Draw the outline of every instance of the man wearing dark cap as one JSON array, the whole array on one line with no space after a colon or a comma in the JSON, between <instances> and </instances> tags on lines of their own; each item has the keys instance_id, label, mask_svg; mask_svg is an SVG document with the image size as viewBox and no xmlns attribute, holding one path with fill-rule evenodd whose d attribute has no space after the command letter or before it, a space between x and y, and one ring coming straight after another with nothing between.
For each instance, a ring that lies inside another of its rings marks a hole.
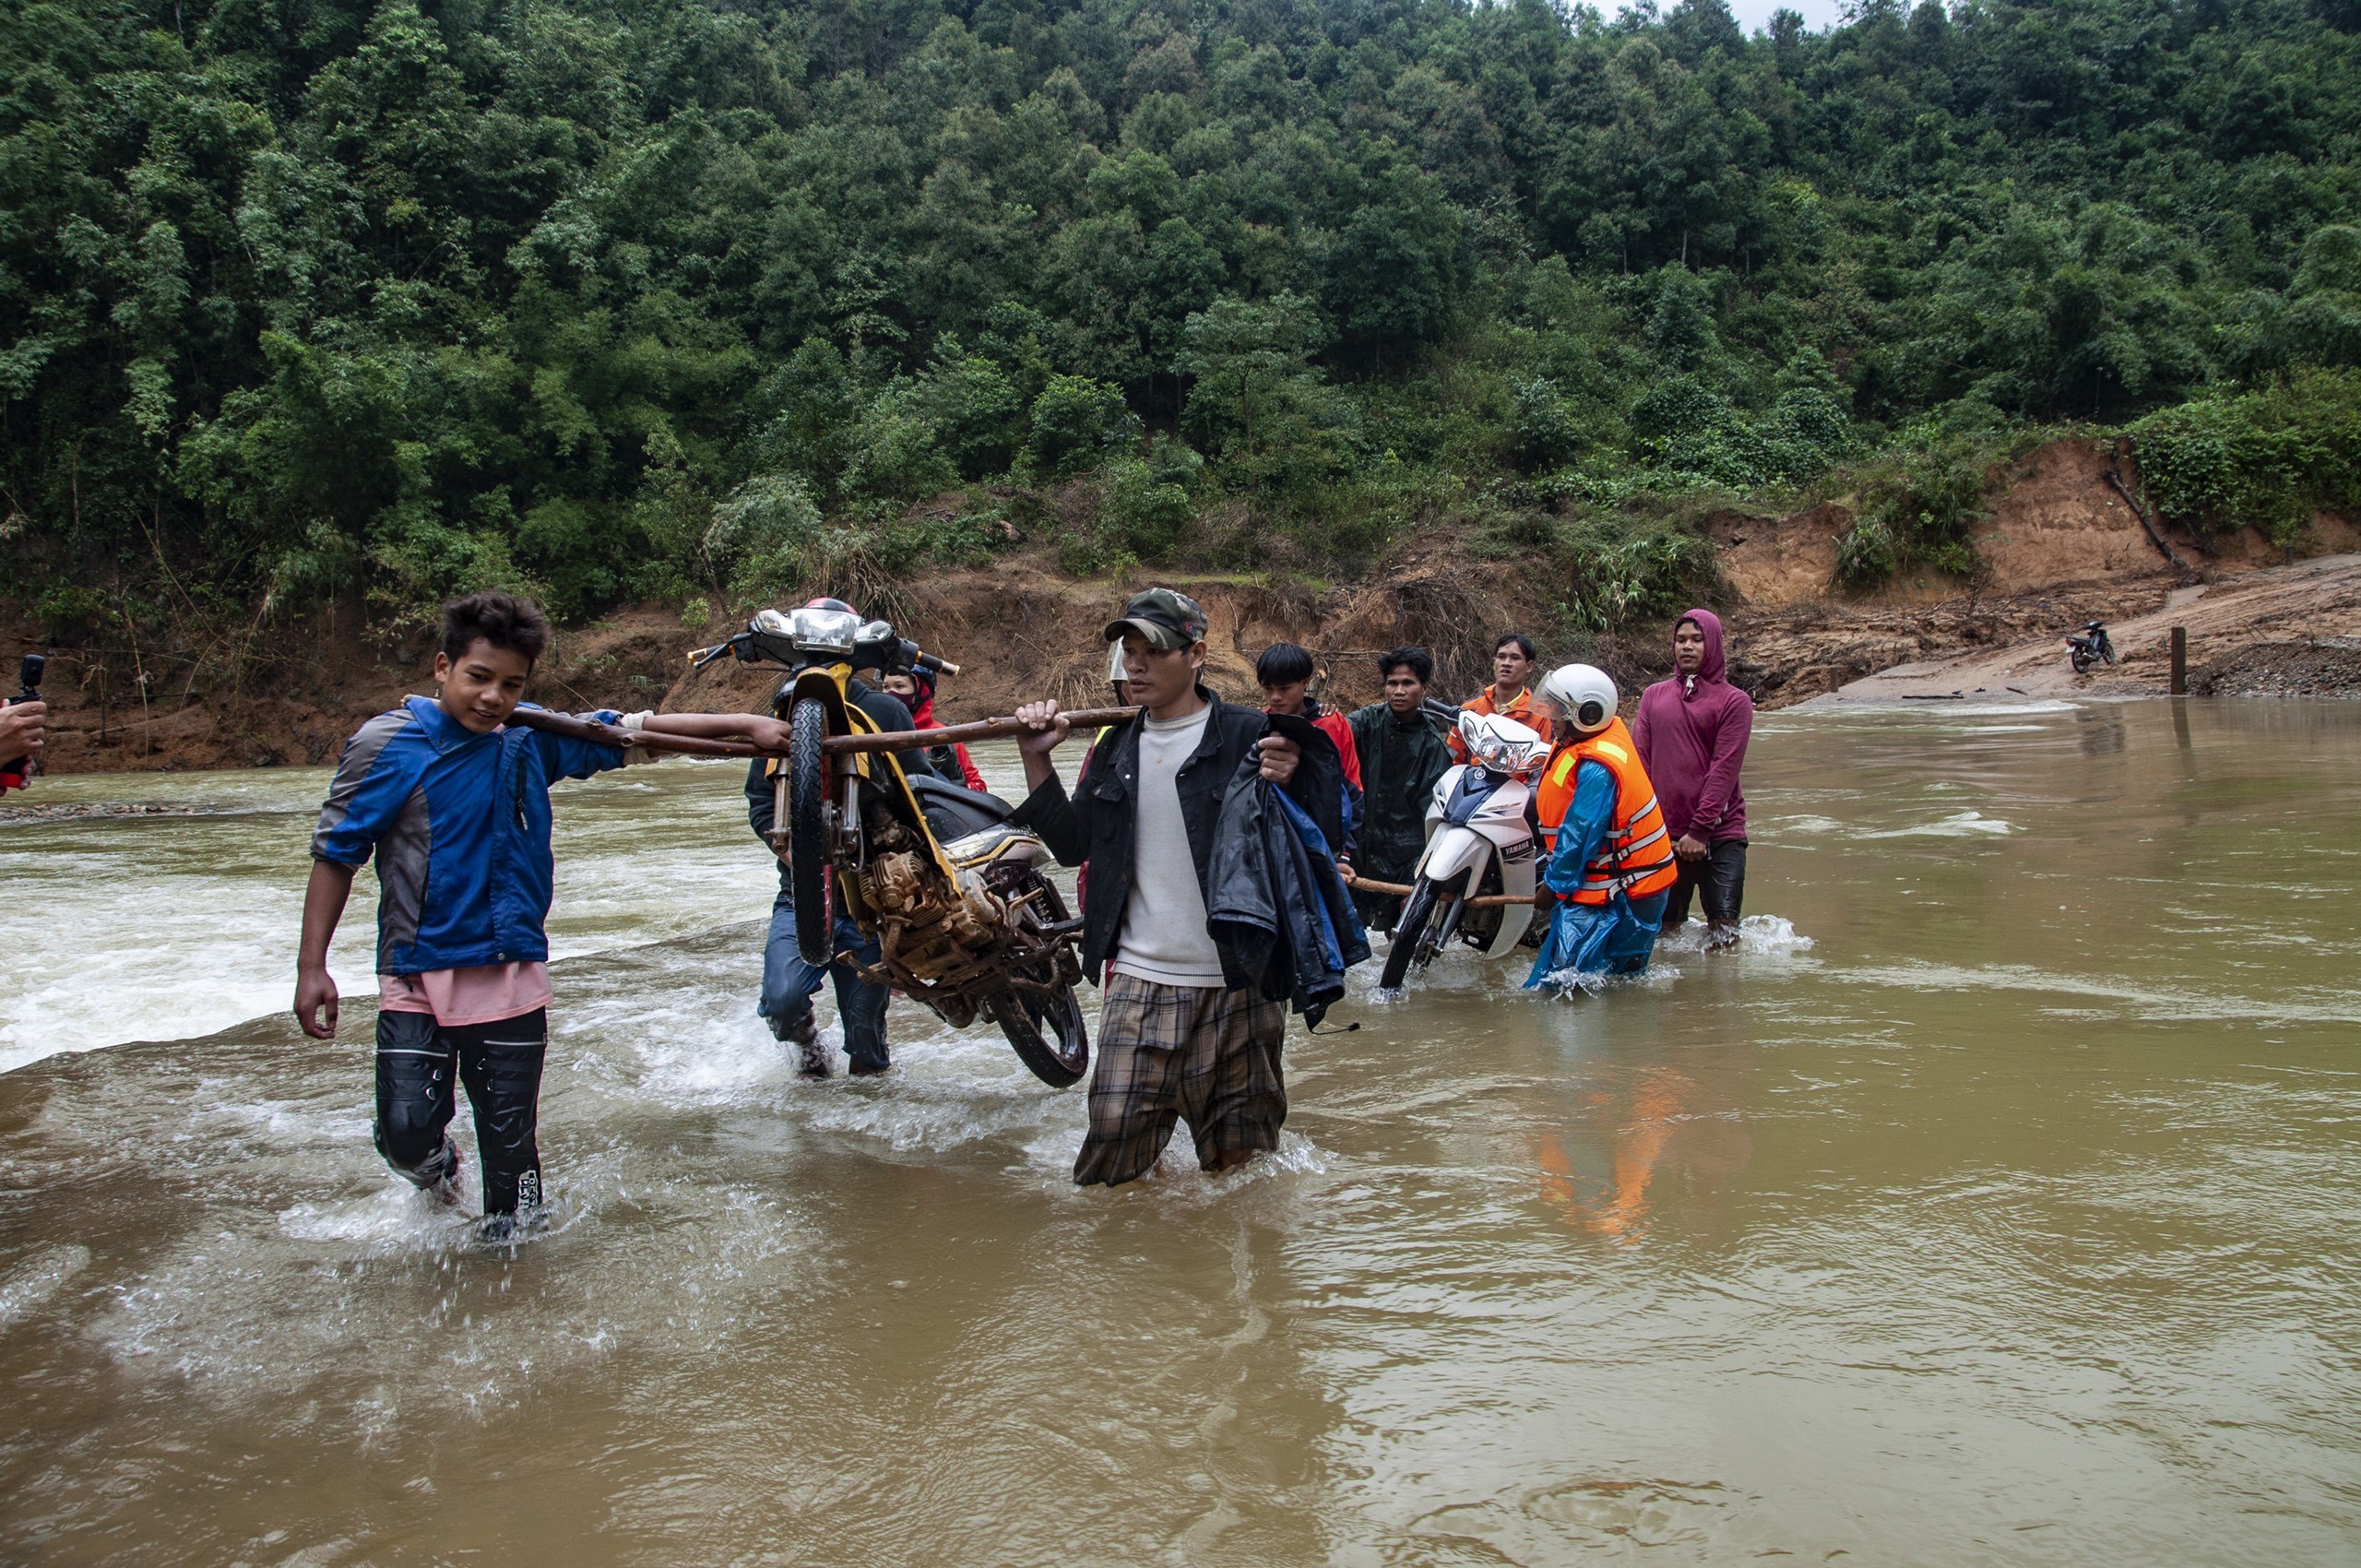
<instances>
[{"instance_id":1,"label":"man wearing dark cap","mask_svg":"<svg viewBox=\"0 0 2361 1568\"><path fill-rule=\"evenodd\" d=\"M1033 731L1020 742L1030 794L1012 820L1037 831L1062 863L1086 866L1082 961L1086 974L1106 977L1098 1055L1089 1094L1089 1129L1074 1173L1077 1184L1121 1184L1154 1166L1180 1118L1188 1120L1202 1170L1219 1173L1275 1147L1287 1108L1279 1062L1286 1007L1251 982L1255 956L1239 954L1208 932L1207 873L1225 793L1249 757L1258 757L1261 776L1286 790L1296 778L1302 753L1293 741L1267 734L1263 713L1218 699L1202 683L1208 620L1196 600L1169 588L1135 595L1104 634L1121 647L1130 695L1142 712L1099 736L1071 800L1050 758L1069 728L1054 701L1023 706L1016 714Z\"/></svg>"}]
</instances>

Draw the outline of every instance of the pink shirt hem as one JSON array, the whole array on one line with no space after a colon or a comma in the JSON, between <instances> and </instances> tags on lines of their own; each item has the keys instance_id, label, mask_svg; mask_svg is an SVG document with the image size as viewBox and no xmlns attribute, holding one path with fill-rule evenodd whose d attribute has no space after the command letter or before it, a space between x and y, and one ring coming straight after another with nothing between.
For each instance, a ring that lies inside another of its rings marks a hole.
<instances>
[{"instance_id":1,"label":"pink shirt hem","mask_svg":"<svg viewBox=\"0 0 2361 1568\"><path fill-rule=\"evenodd\" d=\"M445 1026L458 1027L495 1022L528 1014L549 1004L553 995L545 962L516 962L505 964L446 969L409 975L380 974L380 1011L427 1014Z\"/></svg>"}]
</instances>

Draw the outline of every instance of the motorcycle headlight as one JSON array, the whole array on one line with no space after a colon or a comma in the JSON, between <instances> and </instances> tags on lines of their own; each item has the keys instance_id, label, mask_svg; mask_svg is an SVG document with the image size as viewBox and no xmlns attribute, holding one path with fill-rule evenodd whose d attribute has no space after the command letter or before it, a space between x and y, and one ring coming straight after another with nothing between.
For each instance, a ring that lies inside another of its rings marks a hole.
<instances>
[{"instance_id":1,"label":"motorcycle headlight","mask_svg":"<svg viewBox=\"0 0 2361 1568\"><path fill-rule=\"evenodd\" d=\"M1458 725L1458 734L1473 763L1493 772L1511 775L1525 771L1536 759L1535 749L1540 738L1529 728L1501 716L1485 717L1472 712L1464 712Z\"/></svg>"},{"instance_id":2,"label":"motorcycle headlight","mask_svg":"<svg viewBox=\"0 0 2361 1568\"><path fill-rule=\"evenodd\" d=\"M1502 743L1500 738L1477 713L1463 711L1457 726L1459 737L1472 762L1481 766L1495 770L1500 770Z\"/></svg>"},{"instance_id":3,"label":"motorcycle headlight","mask_svg":"<svg viewBox=\"0 0 2361 1568\"><path fill-rule=\"evenodd\" d=\"M794 638L798 647L808 651L851 654L861 624L858 616L851 612L805 608L795 612L792 618Z\"/></svg>"}]
</instances>

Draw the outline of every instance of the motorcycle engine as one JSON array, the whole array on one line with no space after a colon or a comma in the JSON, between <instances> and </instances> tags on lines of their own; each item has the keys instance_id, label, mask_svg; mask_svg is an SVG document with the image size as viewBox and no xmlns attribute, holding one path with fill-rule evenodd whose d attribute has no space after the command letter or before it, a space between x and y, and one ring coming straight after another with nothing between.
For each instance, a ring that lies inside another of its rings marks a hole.
<instances>
[{"instance_id":1,"label":"motorcycle engine","mask_svg":"<svg viewBox=\"0 0 2361 1568\"><path fill-rule=\"evenodd\" d=\"M879 856L872 861L863 876L868 899L878 910L914 921L926 898L920 862L915 852L902 851Z\"/></svg>"},{"instance_id":2,"label":"motorcycle engine","mask_svg":"<svg viewBox=\"0 0 2361 1568\"><path fill-rule=\"evenodd\" d=\"M1004 903L989 890L980 877L971 871L962 871L959 879L960 906L951 921L962 944L976 952L990 945L1001 932L1007 912Z\"/></svg>"}]
</instances>

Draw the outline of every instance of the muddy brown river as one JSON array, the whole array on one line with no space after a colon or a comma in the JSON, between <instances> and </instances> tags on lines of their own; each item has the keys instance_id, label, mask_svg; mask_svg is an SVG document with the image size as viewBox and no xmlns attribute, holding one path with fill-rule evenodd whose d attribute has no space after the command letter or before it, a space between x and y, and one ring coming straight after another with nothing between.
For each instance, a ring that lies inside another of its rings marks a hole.
<instances>
[{"instance_id":1,"label":"muddy brown river","mask_svg":"<svg viewBox=\"0 0 2361 1568\"><path fill-rule=\"evenodd\" d=\"M369 909L356 906L336 956L351 1005L337 1042L307 1042L283 1014L317 772L42 780L35 802L144 800L203 814L0 826L0 1562L18 1563L1539 1564L1593 1561L2288 1564L2361 1562L2361 988L2352 955L2361 849L2361 704L2158 703L1784 712L1762 721L1747 778L1755 824L1745 943L1731 956L1666 946L1646 980L1568 1004L1519 992L1522 968L1449 956L1396 1002L1370 996L1373 964L1333 1017L1358 1031L1288 1038L1292 1113L1280 1155L1217 1182L1172 1164L1118 1192L1070 1187L1083 1101L1036 1084L994 1034L955 1034L897 1003L891 1077L801 1084L752 1013L771 870L744 827L733 768L676 762L561 790L557 993L542 1140L558 1216L545 1238L497 1252L388 1175L370 1146Z\"/></svg>"}]
</instances>

